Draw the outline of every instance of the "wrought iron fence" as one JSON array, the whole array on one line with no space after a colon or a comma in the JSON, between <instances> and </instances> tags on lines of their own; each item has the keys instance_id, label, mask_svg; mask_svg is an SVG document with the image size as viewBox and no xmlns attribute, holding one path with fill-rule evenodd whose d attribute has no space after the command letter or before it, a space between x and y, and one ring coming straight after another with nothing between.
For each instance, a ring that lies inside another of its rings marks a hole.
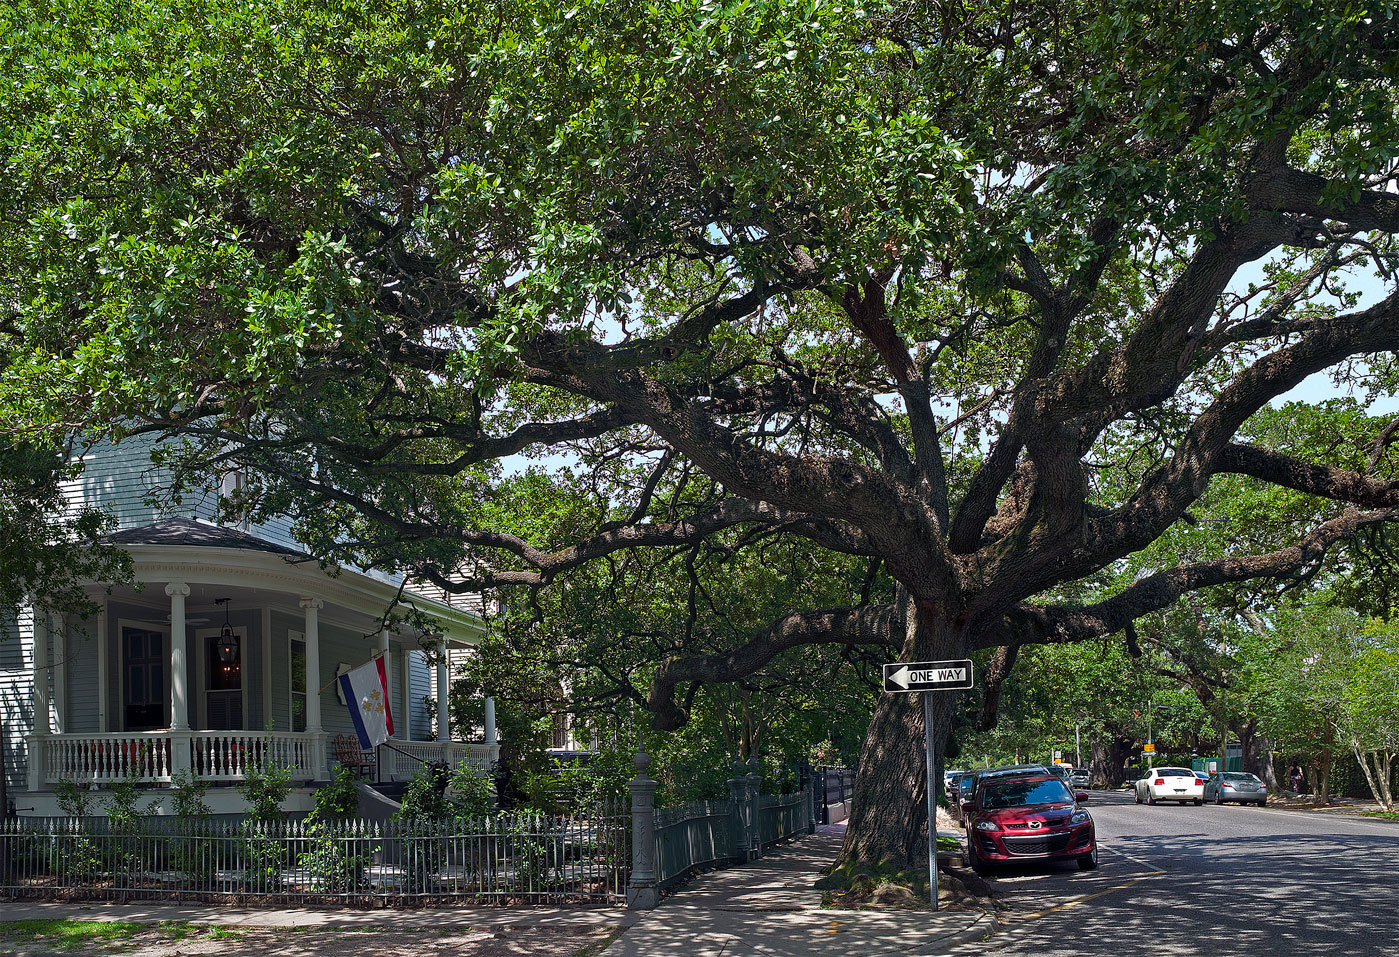
<instances>
[{"instance_id":1,"label":"wrought iron fence","mask_svg":"<svg viewBox=\"0 0 1399 957\"><path fill-rule=\"evenodd\" d=\"M763 796L760 801L758 828L761 845L766 847L807 832L808 792L804 790L799 792L772 796Z\"/></svg>"},{"instance_id":2,"label":"wrought iron fence","mask_svg":"<svg viewBox=\"0 0 1399 957\"><path fill-rule=\"evenodd\" d=\"M734 846L735 826L731 801L699 802L674 808L657 808L656 813L655 832L656 854L656 875L659 887L665 888L680 881L699 868L710 865L731 863L739 856Z\"/></svg>"},{"instance_id":3,"label":"wrought iron fence","mask_svg":"<svg viewBox=\"0 0 1399 957\"><path fill-rule=\"evenodd\" d=\"M270 825L148 817L116 830L106 818L32 818L7 820L0 824L0 892L7 896L115 900L194 900L218 902L379 906L525 902L614 904L623 900L630 866L630 811L618 802L565 816L525 813L433 821L286 821Z\"/></svg>"}]
</instances>

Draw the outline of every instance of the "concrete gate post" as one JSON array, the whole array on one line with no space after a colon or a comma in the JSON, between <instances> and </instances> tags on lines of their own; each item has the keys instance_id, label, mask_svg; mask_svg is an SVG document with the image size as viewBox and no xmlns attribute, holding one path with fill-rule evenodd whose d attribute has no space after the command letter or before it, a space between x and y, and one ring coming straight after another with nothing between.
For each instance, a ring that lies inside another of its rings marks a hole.
<instances>
[{"instance_id":1,"label":"concrete gate post","mask_svg":"<svg viewBox=\"0 0 1399 957\"><path fill-rule=\"evenodd\" d=\"M750 828L749 855L750 859L762 858L762 832L759 765L758 757L755 753L749 760L749 770L746 776L750 806Z\"/></svg>"},{"instance_id":2,"label":"concrete gate post","mask_svg":"<svg viewBox=\"0 0 1399 957\"><path fill-rule=\"evenodd\" d=\"M656 907L658 902L657 878L655 868L655 837L654 800L657 782L646 775L651 759L644 751L644 745L633 759L637 774L630 782L632 825L632 867L626 893L626 904L629 909L651 909Z\"/></svg>"},{"instance_id":3,"label":"concrete gate post","mask_svg":"<svg viewBox=\"0 0 1399 957\"><path fill-rule=\"evenodd\" d=\"M747 794L748 785L746 775L747 767L737 758L730 767L734 775L728 781L730 794L733 841L733 856L736 862L745 862L748 857L748 834L747 817L749 805Z\"/></svg>"}]
</instances>

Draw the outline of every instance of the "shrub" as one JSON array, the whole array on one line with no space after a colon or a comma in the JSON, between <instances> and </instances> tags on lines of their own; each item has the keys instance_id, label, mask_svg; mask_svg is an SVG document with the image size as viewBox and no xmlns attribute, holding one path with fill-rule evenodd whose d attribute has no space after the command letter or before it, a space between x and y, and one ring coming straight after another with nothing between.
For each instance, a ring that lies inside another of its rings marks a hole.
<instances>
[{"instance_id":1,"label":"shrub","mask_svg":"<svg viewBox=\"0 0 1399 957\"><path fill-rule=\"evenodd\" d=\"M264 761L250 763L239 791L248 806L248 817L243 826L242 848L244 855L245 879L255 887L269 891L281 889L282 871L287 859L287 849L281 837L286 816L281 806L291 791L291 769Z\"/></svg>"},{"instance_id":2,"label":"shrub","mask_svg":"<svg viewBox=\"0 0 1399 957\"><path fill-rule=\"evenodd\" d=\"M208 824L212 810L204 799L210 784L197 778L190 769L184 769L173 775L171 788L172 808L180 834L171 844L171 863L175 869L195 880L209 880L214 874L214 855L207 850L201 851L201 845L210 839Z\"/></svg>"},{"instance_id":3,"label":"shrub","mask_svg":"<svg viewBox=\"0 0 1399 957\"><path fill-rule=\"evenodd\" d=\"M155 801L143 809L138 807L140 796L140 765L135 762L128 767L125 778L106 787L109 803L106 811L110 838L111 867L117 870L125 871L128 875L142 868L146 862L142 859L143 838L146 827L144 818L155 811Z\"/></svg>"},{"instance_id":4,"label":"shrub","mask_svg":"<svg viewBox=\"0 0 1399 957\"><path fill-rule=\"evenodd\" d=\"M337 768L330 782L319 788L315 794L311 817L322 822L351 820L357 816L359 799L357 778L351 769L342 765Z\"/></svg>"},{"instance_id":5,"label":"shrub","mask_svg":"<svg viewBox=\"0 0 1399 957\"><path fill-rule=\"evenodd\" d=\"M56 799L61 810L71 818L69 833L52 841L41 853L50 869L64 876L84 880L94 877L101 871L102 863L98 848L89 836L87 819L90 813L93 795L86 787L67 779L60 779L55 788Z\"/></svg>"}]
</instances>

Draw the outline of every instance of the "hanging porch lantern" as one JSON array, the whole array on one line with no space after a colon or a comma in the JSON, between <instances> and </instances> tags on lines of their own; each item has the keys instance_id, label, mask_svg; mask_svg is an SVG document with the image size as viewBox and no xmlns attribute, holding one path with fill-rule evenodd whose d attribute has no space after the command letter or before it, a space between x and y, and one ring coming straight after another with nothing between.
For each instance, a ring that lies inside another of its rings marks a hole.
<instances>
[{"instance_id":1,"label":"hanging porch lantern","mask_svg":"<svg viewBox=\"0 0 1399 957\"><path fill-rule=\"evenodd\" d=\"M230 623L228 613L228 598L222 598L215 601L224 606L225 618L216 647L217 654L221 662L226 665L230 665L238 661L239 647L239 640Z\"/></svg>"}]
</instances>

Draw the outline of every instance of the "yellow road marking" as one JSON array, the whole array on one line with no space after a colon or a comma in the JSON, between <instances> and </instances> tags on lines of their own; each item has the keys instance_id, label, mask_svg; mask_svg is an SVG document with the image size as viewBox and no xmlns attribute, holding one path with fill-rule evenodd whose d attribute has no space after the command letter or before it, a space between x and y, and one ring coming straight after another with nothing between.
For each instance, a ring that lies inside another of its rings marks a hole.
<instances>
[{"instance_id":1,"label":"yellow road marking","mask_svg":"<svg viewBox=\"0 0 1399 957\"><path fill-rule=\"evenodd\" d=\"M1138 877L1102 891L1069 901L1058 904L1040 911L1029 914L1013 923L1018 924L1043 917L1056 912L1091 901L1127 888L1147 879L1167 873L1163 870L1158 870Z\"/></svg>"},{"instance_id":2,"label":"yellow road marking","mask_svg":"<svg viewBox=\"0 0 1399 957\"><path fill-rule=\"evenodd\" d=\"M839 921L835 920L831 920L831 927L829 931L826 932L829 934L837 934L839 926Z\"/></svg>"}]
</instances>

